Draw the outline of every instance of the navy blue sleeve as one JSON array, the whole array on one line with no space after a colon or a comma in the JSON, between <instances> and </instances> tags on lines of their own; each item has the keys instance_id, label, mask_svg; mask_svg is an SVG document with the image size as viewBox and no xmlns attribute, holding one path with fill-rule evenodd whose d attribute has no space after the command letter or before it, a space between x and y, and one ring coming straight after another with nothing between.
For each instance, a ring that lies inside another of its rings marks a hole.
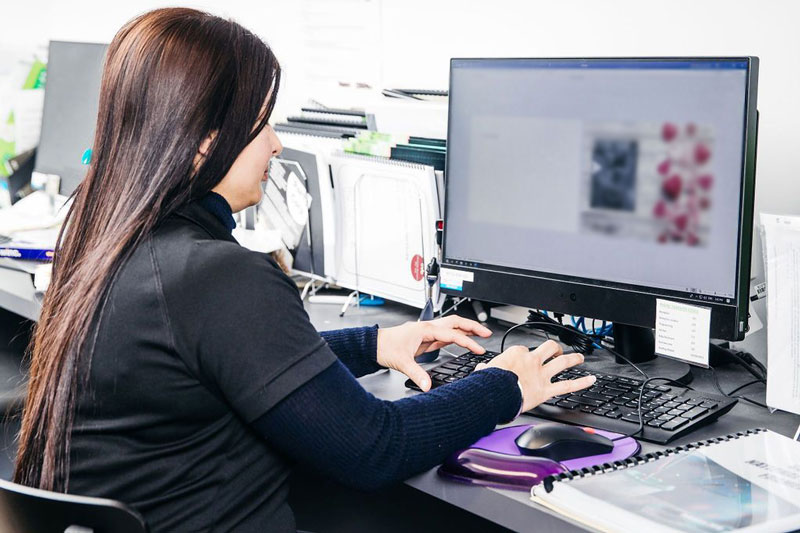
<instances>
[{"instance_id":1,"label":"navy blue sleeve","mask_svg":"<svg viewBox=\"0 0 800 533\"><path fill-rule=\"evenodd\" d=\"M354 376L359 377L375 372L383 368L377 362L377 347L378 325L368 327L350 328L321 332L320 334L343 364L347 367Z\"/></svg>"},{"instance_id":2,"label":"navy blue sleeve","mask_svg":"<svg viewBox=\"0 0 800 533\"><path fill-rule=\"evenodd\" d=\"M424 393L394 401L384 401L367 392L341 363L335 361L331 366L303 385L253 423L253 427L276 448L301 463L309 466L346 485L365 490L377 489L401 481L441 463L450 453L468 446L494 429L497 424L510 421L518 412L522 400L515 373L496 368L482 370L458 381Z\"/></svg>"}]
</instances>

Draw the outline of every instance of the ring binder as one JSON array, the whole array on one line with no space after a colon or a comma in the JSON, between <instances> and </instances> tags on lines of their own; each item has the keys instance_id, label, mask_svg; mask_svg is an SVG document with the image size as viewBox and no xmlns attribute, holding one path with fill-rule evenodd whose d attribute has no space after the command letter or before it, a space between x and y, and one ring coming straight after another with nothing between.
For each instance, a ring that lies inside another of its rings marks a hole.
<instances>
[{"instance_id":1,"label":"ring binder","mask_svg":"<svg viewBox=\"0 0 800 533\"><path fill-rule=\"evenodd\" d=\"M548 476L543 479L542 485L546 492L552 492L555 483L571 481L576 478L582 478L588 476L604 474L608 471L618 470L637 466L648 462L655 461L672 454L679 454L695 449L745 437L767 431L765 428L754 428L710 439L702 440L660 451L637 455L622 461L616 461L612 464L616 466L610 469L603 468L598 471L595 466L591 469L585 468Z\"/></svg>"}]
</instances>

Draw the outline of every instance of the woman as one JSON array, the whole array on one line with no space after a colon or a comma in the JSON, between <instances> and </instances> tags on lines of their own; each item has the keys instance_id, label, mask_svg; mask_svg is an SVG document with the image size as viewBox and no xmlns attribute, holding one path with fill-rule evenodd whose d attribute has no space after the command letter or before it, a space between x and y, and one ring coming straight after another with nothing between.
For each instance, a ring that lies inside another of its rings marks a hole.
<instances>
[{"instance_id":1,"label":"woman","mask_svg":"<svg viewBox=\"0 0 800 533\"><path fill-rule=\"evenodd\" d=\"M302 462L349 485L367 489L393 483L440 463L448 453L473 441L549 397L586 387L593 379L551 383L552 375L583 360L579 354L550 358L561 353L556 343L547 343L531 354L521 346L509 349L469 377L429 393L392 402L380 401L363 390L354 378L387 367L404 372L427 391L430 381L413 356L453 343L478 352L484 351L468 335L489 336L489 331L474 322L455 317L385 329L374 327L317 333L309 322L294 285L272 258L242 249L231 236L232 213L259 202L270 158L282 148L268 122L277 94L281 70L268 46L236 23L193 10L174 8L148 12L125 25L110 44L105 63L91 167L75 195L56 255L53 277L33 339L29 391L20 434L15 480L31 486L120 499L142 512L152 530L292 531L295 523L285 498L291 463Z\"/></svg>"}]
</instances>

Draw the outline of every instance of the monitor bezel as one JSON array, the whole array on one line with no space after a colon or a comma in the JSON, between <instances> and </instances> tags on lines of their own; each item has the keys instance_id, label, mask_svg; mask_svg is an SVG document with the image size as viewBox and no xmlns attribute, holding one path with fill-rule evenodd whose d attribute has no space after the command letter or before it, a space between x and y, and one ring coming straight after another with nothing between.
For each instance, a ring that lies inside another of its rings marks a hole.
<instances>
[{"instance_id":1,"label":"monitor bezel","mask_svg":"<svg viewBox=\"0 0 800 533\"><path fill-rule=\"evenodd\" d=\"M723 298L699 295L689 295L677 291L571 276L529 271L487 264L468 263L447 258L447 248L449 189L451 181L446 170L450 167L451 148L449 127L445 173L444 232L442 246L442 267L466 272L460 289L443 287L441 292L454 296L468 297L483 301L542 309L578 316L586 316L639 327L654 327L655 321L656 299L663 298L711 308L711 336L718 339L741 340L747 331L752 241L758 116L756 106L759 57L751 56L702 57L677 57L509 58L451 58L448 111L448 125L452 124L453 74L455 63L468 61L531 62L562 61L579 63L618 61L635 63L640 62L746 62L746 78L742 159L740 183L739 227L737 247L735 293L731 303L725 303Z\"/></svg>"}]
</instances>

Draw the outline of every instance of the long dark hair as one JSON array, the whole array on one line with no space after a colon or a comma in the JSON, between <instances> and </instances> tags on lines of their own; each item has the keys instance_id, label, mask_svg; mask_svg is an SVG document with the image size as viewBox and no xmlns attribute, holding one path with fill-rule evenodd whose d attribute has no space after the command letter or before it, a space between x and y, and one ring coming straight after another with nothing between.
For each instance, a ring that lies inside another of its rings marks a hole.
<instances>
[{"instance_id":1,"label":"long dark hair","mask_svg":"<svg viewBox=\"0 0 800 533\"><path fill-rule=\"evenodd\" d=\"M92 161L85 179L77 188L57 245L51 280L29 350L31 359L29 387L21 426L14 481L30 486L67 492L70 446L78 388L87 382L97 331L97 322L117 272L132 252L163 220L181 206L207 193L221 180L244 147L264 128L272 111L280 79L280 67L271 50L261 39L236 23L192 9L172 8L150 11L128 22L116 35L108 48L103 72ZM198 159L198 147L214 132L213 139L204 157Z\"/></svg>"}]
</instances>

